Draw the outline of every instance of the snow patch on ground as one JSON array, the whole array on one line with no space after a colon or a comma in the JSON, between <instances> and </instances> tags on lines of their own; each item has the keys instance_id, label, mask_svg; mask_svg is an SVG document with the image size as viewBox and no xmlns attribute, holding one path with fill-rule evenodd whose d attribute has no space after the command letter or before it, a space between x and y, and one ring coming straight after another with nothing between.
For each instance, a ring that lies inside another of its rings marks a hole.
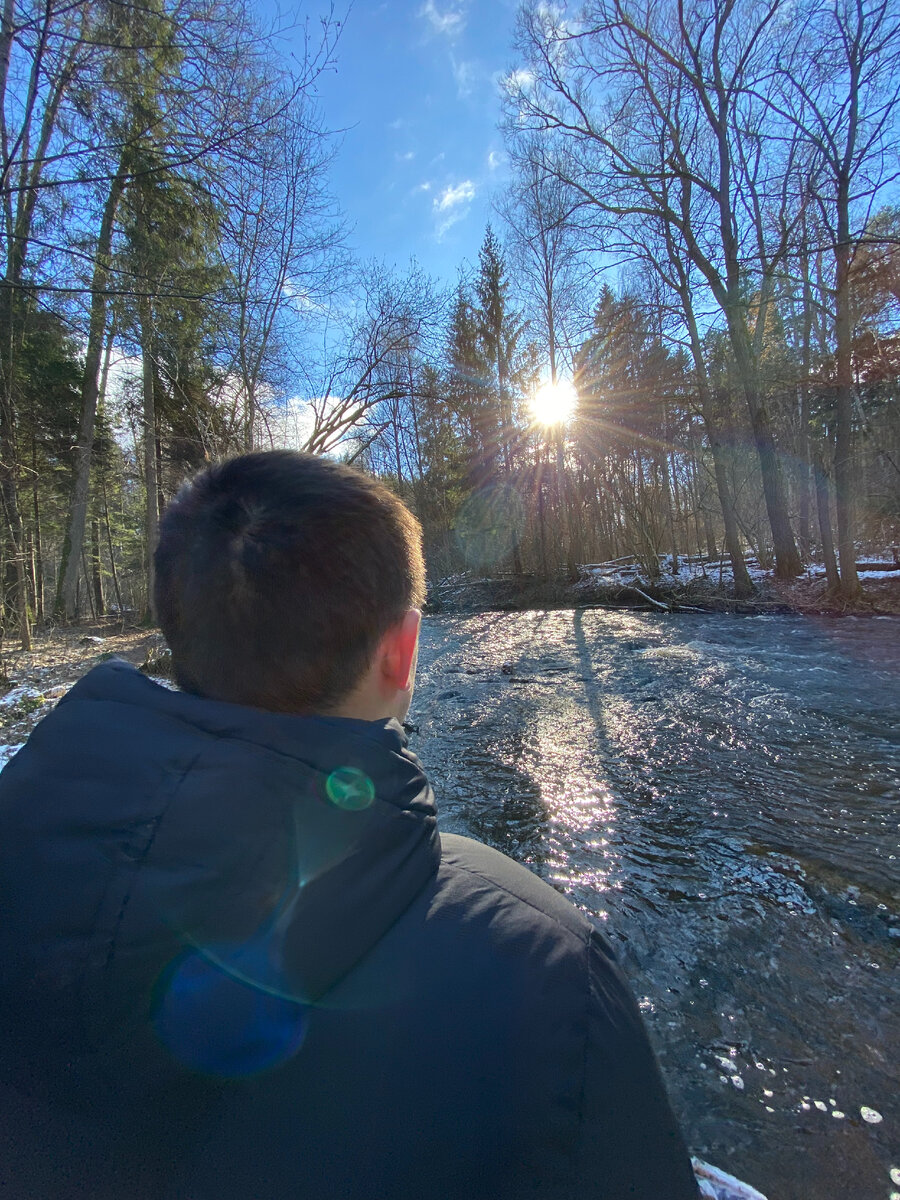
<instances>
[{"instance_id":1,"label":"snow patch on ground","mask_svg":"<svg viewBox=\"0 0 900 1200\"><path fill-rule=\"evenodd\" d=\"M15 687L0 698L0 708L10 708L20 704L23 700L32 699L43 699L42 693L36 688L26 685Z\"/></svg>"},{"instance_id":2,"label":"snow patch on ground","mask_svg":"<svg viewBox=\"0 0 900 1200\"><path fill-rule=\"evenodd\" d=\"M0 772L5 767L13 756L23 747L25 742L16 744L6 745L0 746Z\"/></svg>"},{"instance_id":3,"label":"snow patch on ground","mask_svg":"<svg viewBox=\"0 0 900 1200\"><path fill-rule=\"evenodd\" d=\"M171 691L178 692L182 689L171 679L163 676L151 674L147 676L151 681L164 688Z\"/></svg>"},{"instance_id":4,"label":"snow patch on ground","mask_svg":"<svg viewBox=\"0 0 900 1200\"><path fill-rule=\"evenodd\" d=\"M859 579L863 580L892 579L900 580L900 569L859 569L857 573ZM816 564L808 568L807 574L813 577L820 578L824 578L826 573L824 566Z\"/></svg>"},{"instance_id":5,"label":"snow patch on ground","mask_svg":"<svg viewBox=\"0 0 900 1200\"><path fill-rule=\"evenodd\" d=\"M698 580L706 580L716 585L733 582L733 572L730 559L708 560L690 556L678 560L678 573L673 573L673 560L669 554L659 558L659 574L654 581L645 565L632 558L600 564L586 565L579 568L582 586L598 584L628 586L635 583L642 584L666 581L682 585ZM760 566L756 559L748 557L745 561L750 577L758 581L766 579L771 573Z\"/></svg>"},{"instance_id":6,"label":"snow patch on ground","mask_svg":"<svg viewBox=\"0 0 900 1200\"><path fill-rule=\"evenodd\" d=\"M677 575L672 572L673 561L671 555L660 555L659 560L659 573L654 580L646 565L632 556L600 564L585 565L579 568L579 585L584 587L596 584L619 586L658 584L667 582L684 585L700 579L717 585L733 583L733 571L729 558L711 560L690 556L679 558ZM900 569L862 569L857 572L860 580L900 580ZM762 567L756 557L748 556L745 561L750 578L758 583L772 579L772 569ZM825 566L814 562L803 572L807 578L825 578ZM890 562L890 554L876 555L876 561Z\"/></svg>"}]
</instances>

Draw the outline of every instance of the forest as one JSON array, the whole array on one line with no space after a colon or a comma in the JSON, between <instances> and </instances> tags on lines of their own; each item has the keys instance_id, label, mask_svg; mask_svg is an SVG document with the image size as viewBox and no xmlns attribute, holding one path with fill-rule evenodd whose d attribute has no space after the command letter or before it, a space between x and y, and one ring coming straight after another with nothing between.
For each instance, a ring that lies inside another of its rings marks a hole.
<instances>
[{"instance_id":1,"label":"forest","mask_svg":"<svg viewBox=\"0 0 900 1200\"><path fill-rule=\"evenodd\" d=\"M891 0L696 0L591 0L576 9L527 0L516 19L515 68L503 78L497 105L510 166L476 264L462 263L454 288L409 267L355 260L329 184L329 163L339 150L317 99L322 74L340 70L341 15L304 13L266 25L245 0L4 0L0 44L0 470L3 633L28 647L34 627L112 611L149 617L152 557L160 513L185 478L211 460L249 449L285 445L342 458L380 476L408 502L423 524L430 581L464 573L576 578L584 565L632 555L649 574L677 573L685 556L727 563L736 598L753 594L748 558L787 581L813 562L823 565L833 595L859 596L858 556L889 552L900 540L900 140L900 15Z\"/></svg>"}]
</instances>

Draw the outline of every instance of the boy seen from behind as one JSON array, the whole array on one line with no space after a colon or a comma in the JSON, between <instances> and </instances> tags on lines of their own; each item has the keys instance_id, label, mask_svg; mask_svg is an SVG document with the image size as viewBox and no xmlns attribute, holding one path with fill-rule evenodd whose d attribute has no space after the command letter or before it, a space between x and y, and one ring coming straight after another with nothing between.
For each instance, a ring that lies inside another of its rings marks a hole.
<instances>
[{"instance_id":1,"label":"boy seen from behind","mask_svg":"<svg viewBox=\"0 0 900 1200\"><path fill-rule=\"evenodd\" d=\"M349 1200L514 1200L687 1200L698 1195L692 1169L637 1008L604 936L578 910L525 868L474 840L438 832L433 791L401 728L412 695L424 584L420 529L401 502L371 478L325 459L281 451L244 455L208 469L185 488L163 516L155 565L156 612L172 653L179 691L164 688L121 661L100 664L71 689L0 776L0 1001L8 1042L3 1061L6 1107L15 1116L2 1150L17 1197L96 1196Z\"/></svg>"}]
</instances>

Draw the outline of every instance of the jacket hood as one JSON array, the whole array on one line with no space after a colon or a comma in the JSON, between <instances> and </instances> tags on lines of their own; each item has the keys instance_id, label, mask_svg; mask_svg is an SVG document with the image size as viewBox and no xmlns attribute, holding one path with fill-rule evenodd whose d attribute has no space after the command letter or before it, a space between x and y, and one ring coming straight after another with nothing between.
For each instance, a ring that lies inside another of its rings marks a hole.
<instances>
[{"instance_id":1,"label":"jacket hood","mask_svg":"<svg viewBox=\"0 0 900 1200\"><path fill-rule=\"evenodd\" d=\"M284 715L208 700L160 686L126 663L114 661L91 670L37 728L26 746L0 775L0 950L7 968L5 994L73 1047L88 1051L123 1039L150 1014L159 1036L182 1060L194 1053L212 1001L220 1017L208 1060L189 1064L211 1069L217 1053L227 1060L221 1073L242 1073L242 1054L265 1066L266 1045L247 1050L247 1028L271 1027L278 1047L302 1035L301 1007L319 1000L380 939L438 870L440 850L432 791L398 723Z\"/></svg>"}]
</instances>

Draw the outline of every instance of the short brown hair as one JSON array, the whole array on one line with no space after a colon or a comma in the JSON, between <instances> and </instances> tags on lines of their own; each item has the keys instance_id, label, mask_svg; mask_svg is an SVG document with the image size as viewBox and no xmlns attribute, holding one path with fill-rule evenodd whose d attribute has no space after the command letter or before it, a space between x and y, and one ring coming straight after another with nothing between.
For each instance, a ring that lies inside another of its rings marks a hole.
<instances>
[{"instance_id":1,"label":"short brown hair","mask_svg":"<svg viewBox=\"0 0 900 1200\"><path fill-rule=\"evenodd\" d=\"M172 651L176 679L183 688L213 698L284 712L326 712L354 687L368 666L383 634L425 598L420 524L399 500L375 479L330 460L287 450L243 454L207 469L186 485L163 515L155 558L154 596L158 620Z\"/></svg>"}]
</instances>

